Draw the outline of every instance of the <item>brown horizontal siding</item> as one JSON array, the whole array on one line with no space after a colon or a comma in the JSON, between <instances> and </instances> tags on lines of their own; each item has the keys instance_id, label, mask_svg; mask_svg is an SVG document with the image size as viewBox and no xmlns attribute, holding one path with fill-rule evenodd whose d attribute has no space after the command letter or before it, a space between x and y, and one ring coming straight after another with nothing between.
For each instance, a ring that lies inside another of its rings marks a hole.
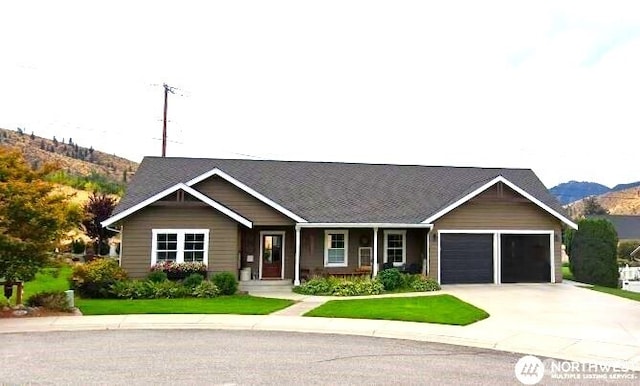
<instances>
[{"instance_id":1,"label":"brown horizontal siding","mask_svg":"<svg viewBox=\"0 0 640 386\"><path fill-rule=\"evenodd\" d=\"M268 225L293 225L294 221L279 212L271 207L219 177L215 176L195 185L194 188L199 191L231 209L246 218L252 221L255 226Z\"/></svg>"},{"instance_id":2,"label":"brown horizontal siding","mask_svg":"<svg viewBox=\"0 0 640 386\"><path fill-rule=\"evenodd\" d=\"M524 202L515 197L516 201L510 198L501 201L495 200L493 194L489 193L473 199L457 208L435 221L433 230L434 234L439 230L554 230L556 238L554 245L555 257L555 274L557 283L562 280L561 265L561 221L531 202ZM432 235L429 240L429 276L437 279L438 265L438 243Z\"/></svg>"},{"instance_id":3,"label":"brown horizontal siding","mask_svg":"<svg viewBox=\"0 0 640 386\"><path fill-rule=\"evenodd\" d=\"M237 232L238 226L233 220L211 208L187 206L149 206L133 214L125 219L123 223L122 242L122 265L131 278L141 278L148 274L151 262L152 241L152 229L209 229L208 271L213 272L226 271L237 272Z\"/></svg>"}]
</instances>

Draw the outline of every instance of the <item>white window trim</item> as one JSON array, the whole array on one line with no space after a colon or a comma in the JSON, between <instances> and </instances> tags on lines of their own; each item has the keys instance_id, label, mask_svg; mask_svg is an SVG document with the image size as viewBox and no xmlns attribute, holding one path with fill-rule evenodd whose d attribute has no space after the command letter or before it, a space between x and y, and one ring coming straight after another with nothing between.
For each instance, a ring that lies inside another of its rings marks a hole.
<instances>
[{"instance_id":1,"label":"white window trim","mask_svg":"<svg viewBox=\"0 0 640 386\"><path fill-rule=\"evenodd\" d=\"M199 233L204 234L204 250L203 263L208 266L209 236L210 229L152 229L152 237L151 266L155 265L157 262L157 234L166 234L173 233L177 234L177 244L178 248L176 256L176 263L184 263L184 246L185 234L190 233Z\"/></svg>"},{"instance_id":2,"label":"white window trim","mask_svg":"<svg viewBox=\"0 0 640 386\"><path fill-rule=\"evenodd\" d=\"M348 230L325 230L324 247L324 267L348 267L349 241L349 235ZM345 250L344 261L343 263L329 263L328 259L329 243L329 234L341 234L345 235L344 240L345 245L344 250Z\"/></svg>"},{"instance_id":3,"label":"white window trim","mask_svg":"<svg viewBox=\"0 0 640 386\"><path fill-rule=\"evenodd\" d=\"M402 262L398 263L399 262L393 262L393 267L400 267L406 264L406 230L384 230L384 253L383 262L386 263L388 262L388 235L401 235L403 244L402 245Z\"/></svg>"}]
</instances>

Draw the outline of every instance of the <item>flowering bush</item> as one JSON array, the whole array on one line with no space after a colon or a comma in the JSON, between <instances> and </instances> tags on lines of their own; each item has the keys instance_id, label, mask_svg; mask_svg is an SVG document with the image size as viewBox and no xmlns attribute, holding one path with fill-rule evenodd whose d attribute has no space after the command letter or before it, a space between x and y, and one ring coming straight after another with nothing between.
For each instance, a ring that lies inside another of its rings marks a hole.
<instances>
[{"instance_id":1,"label":"flowering bush","mask_svg":"<svg viewBox=\"0 0 640 386\"><path fill-rule=\"evenodd\" d=\"M207 267L204 263L192 262L181 263L171 262L162 262L156 264L151 267L151 272L158 271L164 272L169 280L182 280L195 273L201 274L205 278L207 274Z\"/></svg>"},{"instance_id":2,"label":"flowering bush","mask_svg":"<svg viewBox=\"0 0 640 386\"><path fill-rule=\"evenodd\" d=\"M109 291L110 286L119 281L125 280L127 277L126 272L119 266L117 261L107 258L99 258L87 263L74 266L72 277L74 288L79 292L81 296L91 298L102 298L110 296Z\"/></svg>"}]
</instances>

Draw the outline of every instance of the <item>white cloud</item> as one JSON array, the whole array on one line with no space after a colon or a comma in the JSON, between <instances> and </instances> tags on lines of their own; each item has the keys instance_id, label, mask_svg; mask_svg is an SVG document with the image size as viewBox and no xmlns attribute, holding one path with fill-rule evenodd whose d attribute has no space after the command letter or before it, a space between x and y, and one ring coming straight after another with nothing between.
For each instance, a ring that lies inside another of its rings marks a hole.
<instances>
[{"instance_id":1,"label":"white cloud","mask_svg":"<svg viewBox=\"0 0 640 386\"><path fill-rule=\"evenodd\" d=\"M1 6L0 51L6 54L0 65L0 127L21 126L45 136L64 136L139 160L145 154L159 154L161 129L163 81L181 89L169 99L169 155L226 157L244 154L273 158L496 166L532 167L548 186L571 178L593 180L610 185L640 179L628 148L638 126L640 18L636 2L567 2L459 1L440 3L346 0L318 2L297 1L197 2L110 2L99 7L87 2L19 3Z\"/></svg>"}]
</instances>

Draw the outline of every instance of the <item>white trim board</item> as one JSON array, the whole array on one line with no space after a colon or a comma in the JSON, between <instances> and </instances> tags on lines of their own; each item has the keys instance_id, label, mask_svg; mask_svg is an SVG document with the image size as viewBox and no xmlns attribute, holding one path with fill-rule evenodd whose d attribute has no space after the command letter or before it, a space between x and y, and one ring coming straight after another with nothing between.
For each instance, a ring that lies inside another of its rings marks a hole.
<instances>
[{"instance_id":1,"label":"white trim board","mask_svg":"<svg viewBox=\"0 0 640 386\"><path fill-rule=\"evenodd\" d=\"M410 228L431 229L433 226L433 224L418 223L310 223L300 223L296 224L296 228L338 228L342 229L355 228L382 228L380 229L389 228L396 228L400 229L405 228Z\"/></svg>"},{"instance_id":2,"label":"white trim board","mask_svg":"<svg viewBox=\"0 0 640 386\"><path fill-rule=\"evenodd\" d=\"M191 195L241 224L249 228L253 227L252 222L235 212L214 200L210 198L190 187L182 183L178 183L154 195L132 207L100 223L104 227L111 225L124 218L176 191L182 190Z\"/></svg>"},{"instance_id":3,"label":"white trim board","mask_svg":"<svg viewBox=\"0 0 640 386\"><path fill-rule=\"evenodd\" d=\"M280 205L253 189L228 174L217 168L211 170L186 182L186 186L192 186L211 177L216 176L221 178L247 193L262 202L288 217L299 223L306 223L307 221L303 218L299 216Z\"/></svg>"},{"instance_id":4,"label":"white trim board","mask_svg":"<svg viewBox=\"0 0 640 386\"><path fill-rule=\"evenodd\" d=\"M573 229L578 229L578 225L560 213L551 208L528 193L504 177L502 176L498 176L470 193L461 198L452 204L442 209L426 219L421 223L426 224L431 224L441 217L475 197L497 183L501 182L509 187L535 204Z\"/></svg>"},{"instance_id":5,"label":"white trim board","mask_svg":"<svg viewBox=\"0 0 640 386\"><path fill-rule=\"evenodd\" d=\"M502 234L541 235L549 234L549 241L550 279L550 283L556 283L555 266L555 230L512 230L508 229L492 230L483 230L471 229L472 230L457 229L437 230L437 259L438 263L437 280L440 285L441 283L441 239L440 234L489 234L493 235L493 244L494 284L501 284L501 244L500 242Z\"/></svg>"}]
</instances>

